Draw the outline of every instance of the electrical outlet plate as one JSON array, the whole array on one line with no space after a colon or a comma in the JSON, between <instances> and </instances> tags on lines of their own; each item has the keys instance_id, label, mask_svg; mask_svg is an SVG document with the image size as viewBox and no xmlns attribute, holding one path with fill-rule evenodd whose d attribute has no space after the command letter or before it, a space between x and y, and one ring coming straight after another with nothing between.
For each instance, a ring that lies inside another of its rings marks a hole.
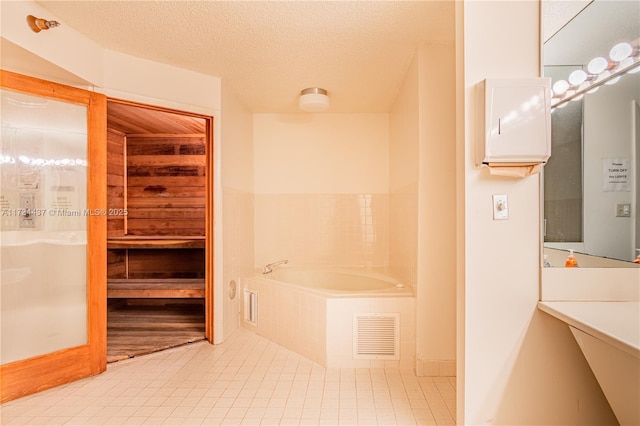
<instances>
[{"instance_id":1,"label":"electrical outlet plate","mask_svg":"<svg viewBox=\"0 0 640 426\"><path fill-rule=\"evenodd\" d=\"M508 200L507 195L492 195L493 205L493 220L507 220L509 216L508 213Z\"/></svg>"}]
</instances>

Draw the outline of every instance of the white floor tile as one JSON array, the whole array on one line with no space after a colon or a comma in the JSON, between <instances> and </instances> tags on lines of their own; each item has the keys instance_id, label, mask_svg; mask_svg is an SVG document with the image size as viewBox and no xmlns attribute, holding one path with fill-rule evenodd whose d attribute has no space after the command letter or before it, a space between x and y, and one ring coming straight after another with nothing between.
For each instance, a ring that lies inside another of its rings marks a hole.
<instances>
[{"instance_id":1,"label":"white floor tile","mask_svg":"<svg viewBox=\"0 0 640 426\"><path fill-rule=\"evenodd\" d=\"M0 423L10 425L75 424L90 425L160 425L164 424L269 425L293 424L298 425L406 425L455 424L455 377L416 377L411 371L394 368L363 368L327 369L245 329L240 329L220 346L201 342L109 365L106 373L3 404L0 408Z\"/></svg>"}]
</instances>

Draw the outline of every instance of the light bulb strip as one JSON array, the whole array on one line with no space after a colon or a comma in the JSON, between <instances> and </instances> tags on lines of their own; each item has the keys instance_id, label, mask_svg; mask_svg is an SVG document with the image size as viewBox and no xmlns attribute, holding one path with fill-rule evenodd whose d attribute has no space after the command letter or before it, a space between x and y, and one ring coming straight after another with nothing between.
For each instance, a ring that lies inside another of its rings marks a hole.
<instances>
[{"instance_id":1,"label":"light bulb strip","mask_svg":"<svg viewBox=\"0 0 640 426\"><path fill-rule=\"evenodd\" d=\"M623 62L609 62L609 66L599 74L589 74L587 71L588 77L586 81L587 85L582 84L577 87L569 84L569 88L561 94L554 93L553 95L551 107L555 108L571 100L620 76L634 68L640 66L640 53L639 55L640 37L631 43L633 49L630 57L634 60L626 66L615 70L605 77L599 79L598 76L619 66Z\"/></svg>"}]
</instances>

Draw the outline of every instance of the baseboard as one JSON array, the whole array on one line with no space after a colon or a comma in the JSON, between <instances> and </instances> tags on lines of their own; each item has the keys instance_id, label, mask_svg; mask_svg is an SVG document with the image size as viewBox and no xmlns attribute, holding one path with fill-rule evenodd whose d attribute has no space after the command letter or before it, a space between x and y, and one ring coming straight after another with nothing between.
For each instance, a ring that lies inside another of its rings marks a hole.
<instances>
[{"instance_id":1,"label":"baseboard","mask_svg":"<svg viewBox=\"0 0 640 426\"><path fill-rule=\"evenodd\" d=\"M456 360L416 360L416 376L442 377L440 376L448 377L452 377L456 376Z\"/></svg>"}]
</instances>

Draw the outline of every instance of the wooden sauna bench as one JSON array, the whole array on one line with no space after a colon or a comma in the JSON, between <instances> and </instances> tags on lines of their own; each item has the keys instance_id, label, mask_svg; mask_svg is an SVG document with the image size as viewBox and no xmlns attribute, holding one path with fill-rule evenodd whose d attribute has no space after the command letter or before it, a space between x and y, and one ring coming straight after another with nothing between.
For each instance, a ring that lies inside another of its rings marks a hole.
<instances>
[{"instance_id":1,"label":"wooden sauna bench","mask_svg":"<svg viewBox=\"0 0 640 426\"><path fill-rule=\"evenodd\" d=\"M189 251L196 249L204 250L205 246L204 237L124 237L108 239L107 244L108 251L124 251L124 276L108 277L107 282L107 297L124 299L159 298L167 299L174 298L205 298L205 277L158 277L154 276L148 277L131 277L129 271L129 258L132 250L149 252L150 249L160 253L171 253L184 254L185 250ZM166 263L162 259L160 263ZM153 276L153 270L149 273Z\"/></svg>"}]
</instances>

